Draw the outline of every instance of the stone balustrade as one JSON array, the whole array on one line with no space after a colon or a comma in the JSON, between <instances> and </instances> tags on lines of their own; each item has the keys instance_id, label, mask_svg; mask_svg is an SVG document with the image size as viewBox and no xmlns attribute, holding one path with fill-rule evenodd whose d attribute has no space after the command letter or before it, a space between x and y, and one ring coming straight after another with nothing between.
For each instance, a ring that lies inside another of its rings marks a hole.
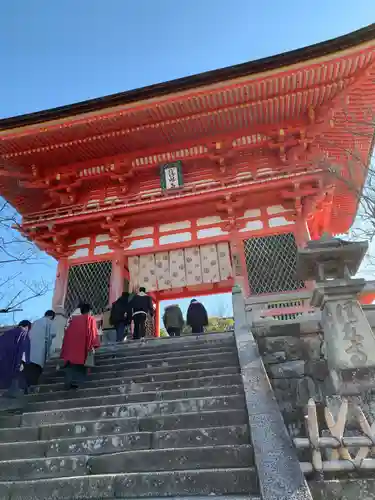
<instances>
[{"instance_id":1,"label":"stone balustrade","mask_svg":"<svg viewBox=\"0 0 375 500\"><path fill-rule=\"evenodd\" d=\"M305 320L314 319L320 319L320 311L310 305L312 292L308 290L302 290L300 291L286 292L275 294L270 294L250 297L246 299L245 304L248 324L253 325L268 324L271 322L298 323Z\"/></svg>"}]
</instances>

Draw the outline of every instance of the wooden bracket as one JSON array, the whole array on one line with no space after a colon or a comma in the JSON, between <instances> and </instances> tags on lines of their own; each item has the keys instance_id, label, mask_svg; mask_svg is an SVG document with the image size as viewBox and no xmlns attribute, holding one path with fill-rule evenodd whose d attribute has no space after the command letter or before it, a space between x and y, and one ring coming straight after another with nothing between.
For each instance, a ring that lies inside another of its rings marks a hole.
<instances>
[{"instance_id":1,"label":"wooden bracket","mask_svg":"<svg viewBox=\"0 0 375 500\"><path fill-rule=\"evenodd\" d=\"M232 163L233 158L237 153L234 149L231 141L227 140L225 141L218 141L212 144L208 148L208 152L207 156L215 165L217 169L217 173L219 177L226 176L230 167Z\"/></svg>"},{"instance_id":2,"label":"wooden bracket","mask_svg":"<svg viewBox=\"0 0 375 500\"><path fill-rule=\"evenodd\" d=\"M227 231L231 231L233 229L238 229L239 225L237 221L238 210L243 207L244 203L243 198L236 198L230 193L227 195L225 195L223 200L216 203L216 210L220 213L224 213L227 220L223 226L223 230Z\"/></svg>"},{"instance_id":3,"label":"wooden bracket","mask_svg":"<svg viewBox=\"0 0 375 500\"><path fill-rule=\"evenodd\" d=\"M21 226L19 229L21 233L30 241L34 242L40 249L46 251L50 255L61 258L69 255L69 250L67 244L66 244L69 233L69 229L61 229L57 231L53 225L51 226L47 226L43 228L33 229L25 229Z\"/></svg>"},{"instance_id":4,"label":"wooden bracket","mask_svg":"<svg viewBox=\"0 0 375 500\"><path fill-rule=\"evenodd\" d=\"M124 231L128 223L128 218L120 218L116 219L111 216L106 217L106 221L101 224L102 229L109 231L112 241L109 245L111 249L119 249L124 247L128 245L129 241L127 237L125 236Z\"/></svg>"},{"instance_id":5,"label":"wooden bracket","mask_svg":"<svg viewBox=\"0 0 375 500\"><path fill-rule=\"evenodd\" d=\"M120 185L120 191L125 194L129 189L131 180L135 175L135 167L128 163L123 162L115 164L115 168L110 174L110 179Z\"/></svg>"}]
</instances>

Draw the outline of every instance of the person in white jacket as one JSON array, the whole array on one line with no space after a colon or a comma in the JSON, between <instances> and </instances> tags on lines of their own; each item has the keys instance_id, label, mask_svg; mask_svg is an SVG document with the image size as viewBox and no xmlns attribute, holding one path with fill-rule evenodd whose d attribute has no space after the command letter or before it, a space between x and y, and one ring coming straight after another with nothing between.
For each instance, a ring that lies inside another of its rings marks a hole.
<instances>
[{"instance_id":1,"label":"person in white jacket","mask_svg":"<svg viewBox=\"0 0 375 500\"><path fill-rule=\"evenodd\" d=\"M25 364L24 373L28 387L37 385L46 361L49 357L51 345L53 340L56 335L56 328L54 324L55 312L51 310L48 310L43 317L34 322L29 333L30 341L30 361Z\"/></svg>"}]
</instances>

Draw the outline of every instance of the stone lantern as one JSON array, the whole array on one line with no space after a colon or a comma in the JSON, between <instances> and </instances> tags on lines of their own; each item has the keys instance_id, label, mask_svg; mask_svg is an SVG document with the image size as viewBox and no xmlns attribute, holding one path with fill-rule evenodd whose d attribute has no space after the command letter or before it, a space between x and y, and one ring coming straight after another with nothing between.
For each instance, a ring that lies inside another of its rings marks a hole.
<instances>
[{"instance_id":1,"label":"stone lantern","mask_svg":"<svg viewBox=\"0 0 375 500\"><path fill-rule=\"evenodd\" d=\"M306 247L298 251L297 272L300 279L316 281L316 285L310 305L322 309L322 326L324 334L326 357L334 392L341 395L354 395L375 388L375 337L370 325L359 303L358 297L367 282L363 279L353 278L357 271L363 259L368 247L367 242L349 242L336 238L328 238L324 237L319 240L309 242Z\"/></svg>"}]
</instances>

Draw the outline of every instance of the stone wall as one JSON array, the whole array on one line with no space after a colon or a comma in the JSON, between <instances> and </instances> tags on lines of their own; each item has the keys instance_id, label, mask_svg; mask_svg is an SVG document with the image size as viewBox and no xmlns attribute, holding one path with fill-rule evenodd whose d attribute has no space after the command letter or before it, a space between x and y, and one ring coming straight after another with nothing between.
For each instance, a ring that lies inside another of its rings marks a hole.
<instances>
[{"instance_id":1,"label":"stone wall","mask_svg":"<svg viewBox=\"0 0 375 500\"><path fill-rule=\"evenodd\" d=\"M285 324L273 320L272 325L253 325L252 330L257 340L262 357L288 430L294 436L305 436L304 421L304 409L310 396L317 402L323 402L326 389L328 371L324 354L323 337L319 322L315 321L308 321L299 323Z\"/></svg>"},{"instance_id":2,"label":"stone wall","mask_svg":"<svg viewBox=\"0 0 375 500\"><path fill-rule=\"evenodd\" d=\"M271 317L261 314L250 304L246 304L246 319L240 319L235 312L236 329L242 321L250 329L258 347L265 368L272 387L272 398L282 416L291 438L306 438L308 435L306 423L307 405L311 397L315 402L318 423L311 412L312 404L309 405L311 436L307 439L294 440L297 457L304 472L314 500L325 500L332 497L342 500L353 500L361 498L375 499L375 482L372 469L367 461L360 471L350 468L352 460L356 460L358 448L349 447L345 449L352 454L352 458L337 456L327 444L321 448L322 465L314 461L316 456L311 445L314 433L311 429L318 429L319 437L330 438L335 437L331 420L325 418L325 408L335 421L335 432L339 432L337 425L344 425L344 438L372 435L360 429L356 407L361 408L370 425L375 421L375 392L366 390L355 396L341 396L336 393L328 368L326 357L329 352L325 345L320 310L282 315L277 310L277 316ZM375 330L375 307L369 306L363 308L372 329ZM349 402L349 408L344 423L341 407ZM259 393L265 392L261 379L257 376L256 381ZM370 442L368 449L368 458L375 458ZM273 429L267 429L268 434L273 435ZM325 328L326 337L331 333ZM339 463L341 459L345 466Z\"/></svg>"},{"instance_id":3,"label":"stone wall","mask_svg":"<svg viewBox=\"0 0 375 500\"><path fill-rule=\"evenodd\" d=\"M329 385L327 364L325 359L324 346L324 338L320 320L315 318L314 320L290 321L264 320L253 323L251 328L258 343L259 349L287 427L292 436L305 436L304 410L310 397L323 406L326 401L326 396L332 393L332 389ZM366 316L375 334L375 305L362 306ZM375 415L375 411L369 413Z\"/></svg>"}]
</instances>

